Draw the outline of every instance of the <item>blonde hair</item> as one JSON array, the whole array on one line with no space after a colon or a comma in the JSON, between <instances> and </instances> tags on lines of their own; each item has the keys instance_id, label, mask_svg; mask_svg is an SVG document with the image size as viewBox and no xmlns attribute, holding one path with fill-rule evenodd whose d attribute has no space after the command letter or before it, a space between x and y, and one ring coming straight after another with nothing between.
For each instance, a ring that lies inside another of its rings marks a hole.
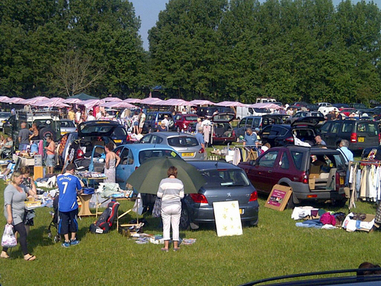
<instances>
[{"instance_id":1,"label":"blonde hair","mask_svg":"<svg viewBox=\"0 0 381 286\"><path fill-rule=\"evenodd\" d=\"M15 178L17 178L23 175L22 174L20 171L14 171L11 177L11 182L14 183L15 183Z\"/></svg>"}]
</instances>

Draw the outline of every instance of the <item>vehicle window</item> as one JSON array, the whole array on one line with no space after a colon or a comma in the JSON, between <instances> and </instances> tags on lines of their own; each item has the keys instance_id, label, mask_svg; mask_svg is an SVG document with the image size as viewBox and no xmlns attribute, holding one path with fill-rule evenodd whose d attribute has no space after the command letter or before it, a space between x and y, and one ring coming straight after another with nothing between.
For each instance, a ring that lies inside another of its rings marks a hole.
<instances>
[{"instance_id":1,"label":"vehicle window","mask_svg":"<svg viewBox=\"0 0 381 286\"><path fill-rule=\"evenodd\" d=\"M357 128L357 132L365 132L369 134L370 135L378 135L378 131L375 123L358 123Z\"/></svg>"},{"instance_id":2,"label":"vehicle window","mask_svg":"<svg viewBox=\"0 0 381 286\"><path fill-rule=\"evenodd\" d=\"M155 119L155 115L153 114L149 114L147 118L147 120L154 120Z\"/></svg>"},{"instance_id":3,"label":"vehicle window","mask_svg":"<svg viewBox=\"0 0 381 286\"><path fill-rule=\"evenodd\" d=\"M253 124L252 125L255 129L255 127L259 127L261 122L261 119L259 118L255 118Z\"/></svg>"},{"instance_id":4,"label":"vehicle window","mask_svg":"<svg viewBox=\"0 0 381 286\"><path fill-rule=\"evenodd\" d=\"M332 124L331 133L338 133L340 131L341 123L337 122L336 122Z\"/></svg>"},{"instance_id":5,"label":"vehicle window","mask_svg":"<svg viewBox=\"0 0 381 286\"><path fill-rule=\"evenodd\" d=\"M331 124L332 123L328 123L324 124L320 129L320 133L322 134L325 134L329 132Z\"/></svg>"},{"instance_id":6,"label":"vehicle window","mask_svg":"<svg viewBox=\"0 0 381 286\"><path fill-rule=\"evenodd\" d=\"M341 166L345 166L346 161L344 157L342 155L336 154L338 155L333 155L334 160L332 160L333 162L335 167Z\"/></svg>"},{"instance_id":7,"label":"vehicle window","mask_svg":"<svg viewBox=\"0 0 381 286\"><path fill-rule=\"evenodd\" d=\"M61 127L75 127L74 123L71 121L61 121Z\"/></svg>"},{"instance_id":8,"label":"vehicle window","mask_svg":"<svg viewBox=\"0 0 381 286\"><path fill-rule=\"evenodd\" d=\"M242 170L233 170L226 169L222 170L208 170L201 172L201 173L205 179L206 180L205 187L219 187L242 186L247 186L250 184L245 174Z\"/></svg>"},{"instance_id":9,"label":"vehicle window","mask_svg":"<svg viewBox=\"0 0 381 286\"><path fill-rule=\"evenodd\" d=\"M238 128L244 128L245 127L246 119L245 117L243 120L242 118L238 125Z\"/></svg>"},{"instance_id":10,"label":"vehicle window","mask_svg":"<svg viewBox=\"0 0 381 286\"><path fill-rule=\"evenodd\" d=\"M302 166L303 154L302 152L295 151L291 151L291 156L294 163L294 164L298 170L302 170Z\"/></svg>"},{"instance_id":11,"label":"vehicle window","mask_svg":"<svg viewBox=\"0 0 381 286\"><path fill-rule=\"evenodd\" d=\"M344 133L352 133L354 122L344 122L342 125L342 127L341 132Z\"/></svg>"},{"instance_id":12,"label":"vehicle window","mask_svg":"<svg viewBox=\"0 0 381 286\"><path fill-rule=\"evenodd\" d=\"M127 133L125 129L121 127L116 127L113 133L113 135L119 138L122 137L126 137L127 135Z\"/></svg>"},{"instance_id":13,"label":"vehicle window","mask_svg":"<svg viewBox=\"0 0 381 286\"><path fill-rule=\"evenodd\" d=\"M121 153L121 152L123 148L121 145L120 147L118 147L114 150L115 154L119 156L120 158L121 156L120 157Z\"/></svg>"},{"instance_id":14,"label":"vehicle window","mask_svg":"<svg viewBox=\"0 0 381 286\"><path fill-rule=\"evenodd\" d=\"M253 122L253 118L251 117L249 118L247 118L246 126L244 127L248 128L246 127L251 127Z\"/></svg>"},{"instance_id":15,"label":"vehicle window","mask_svg":"<svg viewBox=\"0 0 381 286\"><path fill-rule=\"evenodd\" d=\"M275 127L273 127L270 132L270 135L278 136L282 136L286 134L288 131L288 129L283 127L277 126Z\"/></svg>"},{"instance_id":16,"label":"vehicle window","mask_svg":"<svg viewBox=\"0 0 381 286\"><path fill-rule=\"evenodd\" d=\"M286 153L283 153L282 158L280 164L281 168L284 169L289 169L289 161L288 157Z\"/></svg>"},{"instance_id":17,"label":"vehicle window","mask_svg":"<svg viewBox=\"0 0 381 286\"><path fill-rule=\"evenodd\" d=\"M132 154L129 153L131 153L129 149L128 148L124 148L120 156L121 160L123 165L132 165L134 162Z\"/></svg>"},{"instance_id":18,"label":"vehicle window","mask_svg":"<svg viewBox=\"0 0 381 286\"><path fill-rule=\"evenodd\" d=\"M192 137L187 137L183 136L181 137L174 137L168 138L168 144L173 147L191 147L198 146L199 144L196 138Z\"/></svg>"},{"instance_id":19,"label":"vehicle window","mask_svg":"<svg viewBox=\"0 0 381 286\"><path fill-rule=\"evenodd\" d=\"M152 136L153 135L146 135L148 136L144 136L140 141L142 143L150 143Z\"/></svg>"},{"instance_id":20,"label":"vehicle window","mask_svg":"<svg viewBox=\"0 0 381 286\"><path fill-rule=\"evenodd\" d=\"M182 116L183 115L176 115L174 119L176 120L180 120Z\"/></svg>"},{"instance_id":21,"label":"vehicle window","mask_svg":"<svg viewBox=\"0 0 381 286\"><path fill-rule=\"evenodd\" d=\"M187 116L186 115L185 120L190 121L197 121L197 117L195 116Z\"/></svg>"},{"instance_id":22,"label":"vehicle window","mask_svg":"<svg viewBox=\"0 0 381 286\"><path fill-rule=\"evenodd\" d=\"M171 150L166 150L155 149L151 150L144 150L140 151L139 156L139 160L140 164L151 158L162 157L169 157L180 158L180 157L175 151Z\"/></svg>"},{"instance_id":23,"label":"vehicle window","mask_svg":"<svg viewBox=\"0 0 381 286\"><path fill-rule=\"evenodd\" d=\"M152 136L151 143L154 144L160 144L163 140L163 138L158 136Z\"/></svg>"},{"instance_id":24,"label":"vehicle window","mask_svg":"<svg viewBox=\"0 0 381 286\"><path fill-rule=\"evenodd\" d=\"M270 134L272 127L272 126L268 126L264 128L263 129L261 133L261 135L268 135L266 136L270 135Z\"/></svg>"},{"instance_id":25,"label":"vehicle window","mask_svg":"<svg viewBox=\"0 0 381 286\"><path fill-rule=\"evenodd\" d=\"M277 151L271 151L267 153L262 157L261 157L258 163L259 166L268 167L273 167L274 165L279 152Z\"/></svg>"}]
</instances>

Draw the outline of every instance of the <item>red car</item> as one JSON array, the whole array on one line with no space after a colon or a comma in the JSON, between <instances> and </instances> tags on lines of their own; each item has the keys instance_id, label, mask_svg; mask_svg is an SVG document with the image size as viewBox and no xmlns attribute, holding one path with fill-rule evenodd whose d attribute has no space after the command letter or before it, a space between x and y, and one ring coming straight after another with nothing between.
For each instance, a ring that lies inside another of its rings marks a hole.
<instances>
[{"instance_id":1,"label":"red car","mask_svg":"<svg viewBox=\"0 0 381 286\"><path fill-rule=\"evenodd\" d=\"M350 114L357 111L357 109L353 108L344 108L340 110L340 113L342 113L346 116L348 117Z\"/></svg>"},{"instance_id":2,"label":"red car","mask_svg":"<svg viewBox=\"0 0 381 286\"><path fill-rule=\"evenodd\" d=\"M197 118L199 117L195 114L176 114L174 117L176 131L186 131L193 132L195 131L195 127L197 123Z\"/></svg>"}]
</instances>

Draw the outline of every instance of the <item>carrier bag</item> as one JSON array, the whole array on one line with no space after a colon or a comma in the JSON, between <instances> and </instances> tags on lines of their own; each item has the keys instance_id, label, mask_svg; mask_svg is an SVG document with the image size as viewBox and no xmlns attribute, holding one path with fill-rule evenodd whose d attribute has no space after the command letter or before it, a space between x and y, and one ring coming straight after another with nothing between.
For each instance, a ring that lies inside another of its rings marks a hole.
<instances>
[{"instance_id":1,"label":"carrier bag","mask_svg":"<svg viewBox=\"0 0 381 286\"><path fill-rule=\"evenodd\" d=\"M17 240L14 234L13 230L13 226L10 224L6 224L4 230L4 231L2 238L2 242L1 243L2 247L11 248L16 246L17 244Z\"/></svg>"}]
</instances>

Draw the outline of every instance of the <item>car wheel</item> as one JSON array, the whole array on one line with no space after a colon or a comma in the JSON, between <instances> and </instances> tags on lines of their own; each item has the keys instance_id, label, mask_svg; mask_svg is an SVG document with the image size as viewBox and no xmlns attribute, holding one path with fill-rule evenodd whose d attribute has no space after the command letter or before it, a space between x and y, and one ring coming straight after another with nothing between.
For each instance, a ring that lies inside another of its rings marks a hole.
<instances>
[{"instance_id":1,"label":"car wheel","mask_svg":"<svg viewBox=\"0 0 381 286\"><path fill-rule=\"evenodd\" d=\"M189 230L190 226L190 223L189 212L184 204L182 207L180 221L180 229L183 230Z\"/></svg>"},{"instance_id":2,"label":"car wheel","mask_svg":"<svg viewBox=\"0 0 381 286\"><path fill-rule=\"evenodd\" d=\"M289 209L293 209L295 207L294 198L294 194L291 194L291 195L287 204L286 208Z\"/></svg>"},{"instance_id":3,"label":"car wheel","mask_svg":"<svg viewBox=\"0 0 381 286\"><path fill-rule=\"evenodd\" d=\"M254 221L249 221L249 225L250 227L254 227L258 226L258 219Z\"/></svg>"},{"instance_id":4,"label":"car wheel","mask_svg":"<svg viewBox=\"0 0 381 286\"><path fill-rule=\"evenodd\" d=\"M39 135L41 139L46 139L48 135L49 136L54 140L52 141L56 140L55 133L51 128L47 127L48 128L42 128L39 133Z\"/></svg>"}]
</instances>

